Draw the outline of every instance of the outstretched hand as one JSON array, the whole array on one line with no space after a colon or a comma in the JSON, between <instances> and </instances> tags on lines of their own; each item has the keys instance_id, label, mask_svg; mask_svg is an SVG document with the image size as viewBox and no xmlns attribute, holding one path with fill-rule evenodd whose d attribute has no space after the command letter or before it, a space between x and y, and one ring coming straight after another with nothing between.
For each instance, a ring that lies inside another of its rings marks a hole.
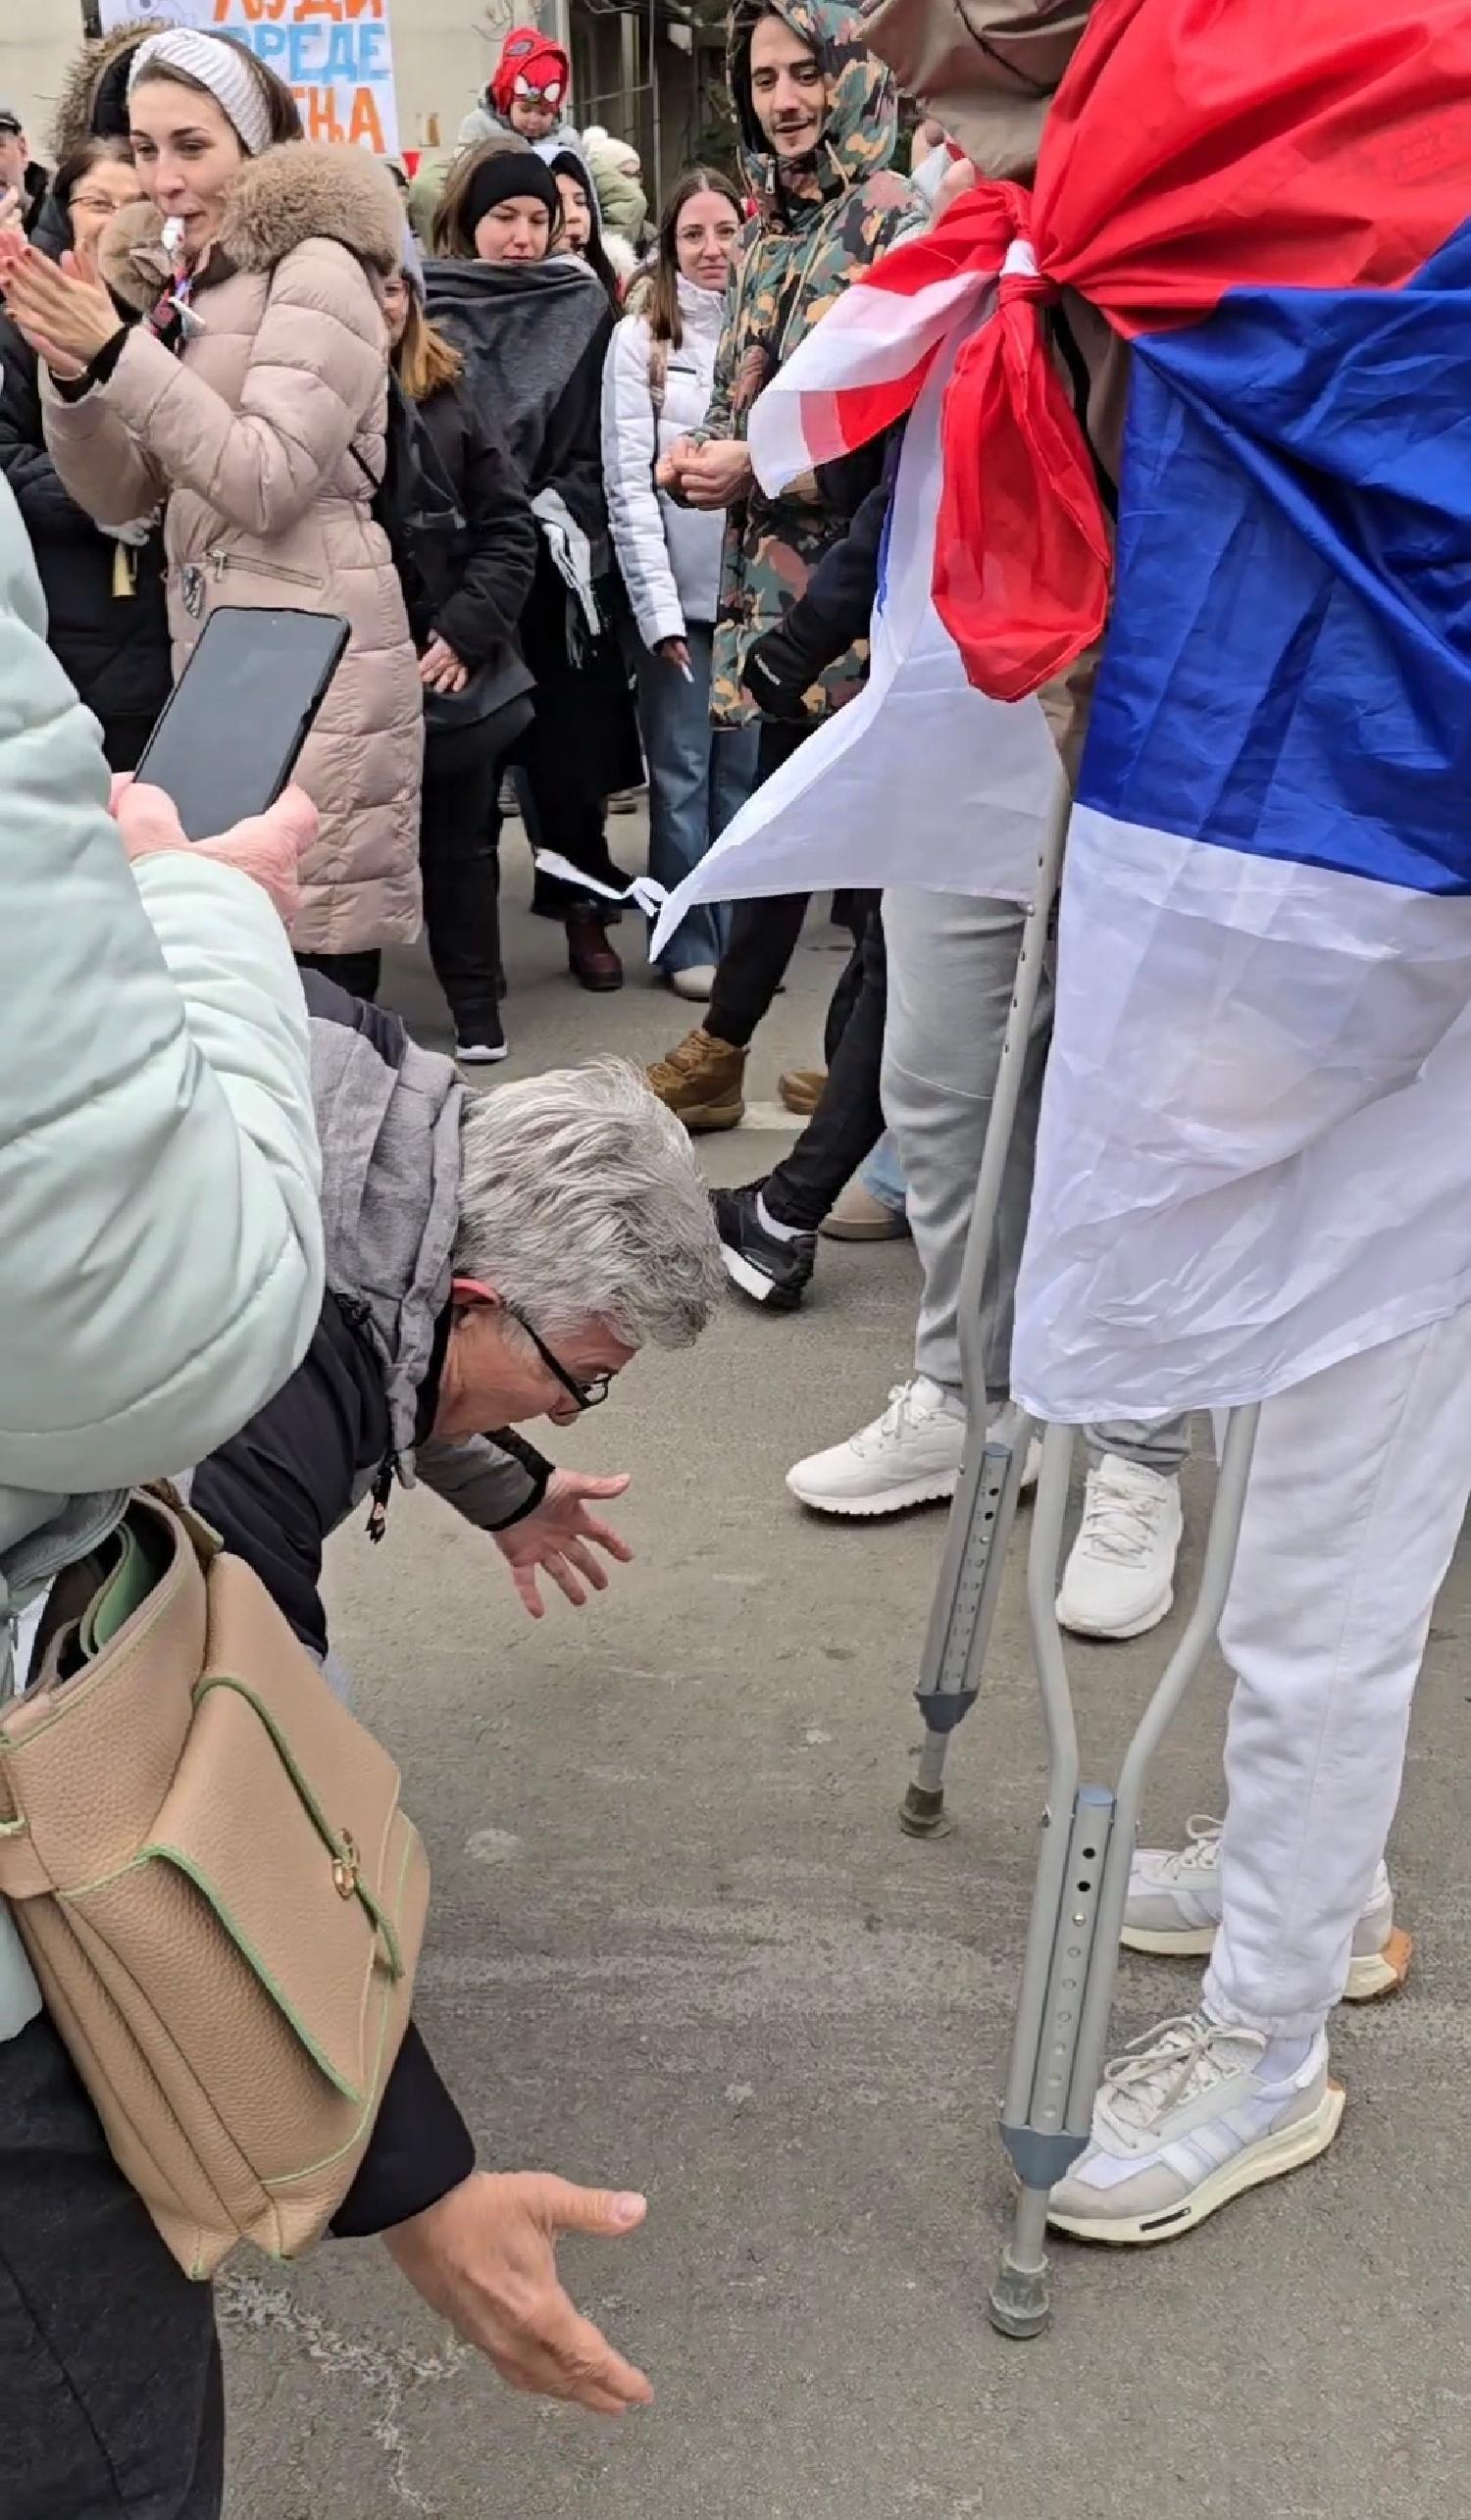
<instances>
[{"instance_id":1,"label":"outstretched hand","mask_svg":"<svg viewBox=\"0 0 1471 2520\"><path fill-rule=\"evenodd\" d=\"M622 1495L631 1484L628 1473L596 1477L558 1468L552 1475L539 1507L493 1537L511 1569L513 1582L529 1615L539 1620L545 1612L538 1588L538 1575L546 1574L574 1606L583 1606L588 1589L606 1590L610 1579L595 1550L623 1564L631 1561L634 1552L613 1528L587 1509L587 1499L606 1501Z\"/></svg>"},{"instance_id":2,"label":"outstretched hand","mask_svg":"<svg viewBox=\"0 0 1471 2520\"><path fill-rule=\"evenodd\" d=\"M647 2378L613 2349L593 2324L579 2313L559 2281L554 2243L563 2232L616 2239L637 2229L647 2209L641 2196L582 2189L549 2174L477 2172L421 2214L383 2234L384 2242L406 2279L517 2390L572 2401L599 2413L619 2415L653 2398Z\"/></svg>"}]
</instances>

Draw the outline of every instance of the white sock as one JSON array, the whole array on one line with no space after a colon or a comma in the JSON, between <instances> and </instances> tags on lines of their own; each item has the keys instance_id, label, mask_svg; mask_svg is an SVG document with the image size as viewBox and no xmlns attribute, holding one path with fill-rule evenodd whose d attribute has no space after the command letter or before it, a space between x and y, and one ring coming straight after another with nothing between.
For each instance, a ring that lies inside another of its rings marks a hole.
<instances>
[{"instance_id":1,"label":"white sock","mask_svg":"<svg viewBox=\"0 0 1471 2520\"><path fill-rule=\"evenodd\" d=\"M1305 2064L1316 2043L1314 2036L1269 2036L1265 2049L1252 2060L1252 2070L1266 2082L1275 2083L1288 2081ZM1229 2033L1233 2025L1225 2025Z\"/></svg>"},{"instance_id":2,"label":"white sock","mask_svg":"<svg viewBox=\"0 0 1471 2520\"><path fill-rule=\"evenodd\" d=\"M1275 2038L1270 2041L1256 2071L1271 2082L1284 2082L1298 2072L1306 2062L1315 2044L1313 2037Z\"/></svg>"},{"instance_id":3,"label":"white sock","mask_svg":"<svg viewBox=\"0 0 1471 2520\"><path fill-rule=\"evenodd\" d=\"M776 1238L783 1241L800 1237L803 1229L785 1224L772 1215L762 1193L758 1190L756 1202L757 1219L764 1230Z\"/></svg>"}]
</instances>

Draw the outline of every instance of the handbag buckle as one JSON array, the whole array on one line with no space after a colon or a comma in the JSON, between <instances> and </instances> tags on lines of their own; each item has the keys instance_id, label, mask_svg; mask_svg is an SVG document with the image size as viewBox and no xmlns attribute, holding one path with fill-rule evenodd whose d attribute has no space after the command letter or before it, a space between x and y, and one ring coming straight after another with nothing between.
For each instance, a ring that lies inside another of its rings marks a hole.
<instances>
[{"instance_id":1,"label":"handbag buckle","mask_svg":"<svg viewBox=\"0 0 1471 2520\"><path fill-rule=\"evenodd\" d=\"M350 1833L342 1831L341 1851L334 1857L332 1865L332 1880L338 1895L345 1900L354 1896L358 1889L361 1861L360 1852Z\"/></svg>"}]
</instances>

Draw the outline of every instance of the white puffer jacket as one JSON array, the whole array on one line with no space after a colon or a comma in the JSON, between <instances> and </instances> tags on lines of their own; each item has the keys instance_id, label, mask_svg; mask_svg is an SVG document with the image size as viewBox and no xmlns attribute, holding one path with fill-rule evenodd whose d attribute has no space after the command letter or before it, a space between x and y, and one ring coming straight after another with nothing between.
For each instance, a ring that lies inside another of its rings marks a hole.
<instances>
[{"instance_id":1,"label":"white puffer jacket","mask_svg":"<svg viewBox=\"0 0 1471 2520\"><path fill-rule=\"evenodd\" d=\"M602 428L605 490L616 553L640 634L650 650L665 637L683 635L687 622L713 623L717 614L725 515L680 508L654 487L654 461L706 416L726 299L724 291L709 291L681 277L678 289L684 338L678 348L668 345L662 412L655 422L649 327L641 313L624 316L614 332L604 372Z\"/></svg>"}]
</instances>

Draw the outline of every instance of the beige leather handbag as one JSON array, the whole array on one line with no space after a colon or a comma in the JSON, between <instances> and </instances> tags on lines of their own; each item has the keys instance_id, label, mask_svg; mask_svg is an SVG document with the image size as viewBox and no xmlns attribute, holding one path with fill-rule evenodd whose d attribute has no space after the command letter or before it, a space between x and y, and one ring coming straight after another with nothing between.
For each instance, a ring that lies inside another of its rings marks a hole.
<instances>
[{"instance_id":1,"label":"beige leather handbag","mask_svg":"<svg viewBox=\"0 0 1471 2520\"><path fill-rule=\"evenodd\" d=\"M0 1714L0 1878L53 2019L96 2105L114 2154L186 2274L206 2279L241 2238L283 2257L317 2239L352 2181L405 2028L428 1901L428 1865L418 1833L400 1811L395 1765L339 1702L256 1578L171 1491L137 1495L102 1565L69 1571L52 1597L33 1686Z\"/></svg>"}]
</instances>

